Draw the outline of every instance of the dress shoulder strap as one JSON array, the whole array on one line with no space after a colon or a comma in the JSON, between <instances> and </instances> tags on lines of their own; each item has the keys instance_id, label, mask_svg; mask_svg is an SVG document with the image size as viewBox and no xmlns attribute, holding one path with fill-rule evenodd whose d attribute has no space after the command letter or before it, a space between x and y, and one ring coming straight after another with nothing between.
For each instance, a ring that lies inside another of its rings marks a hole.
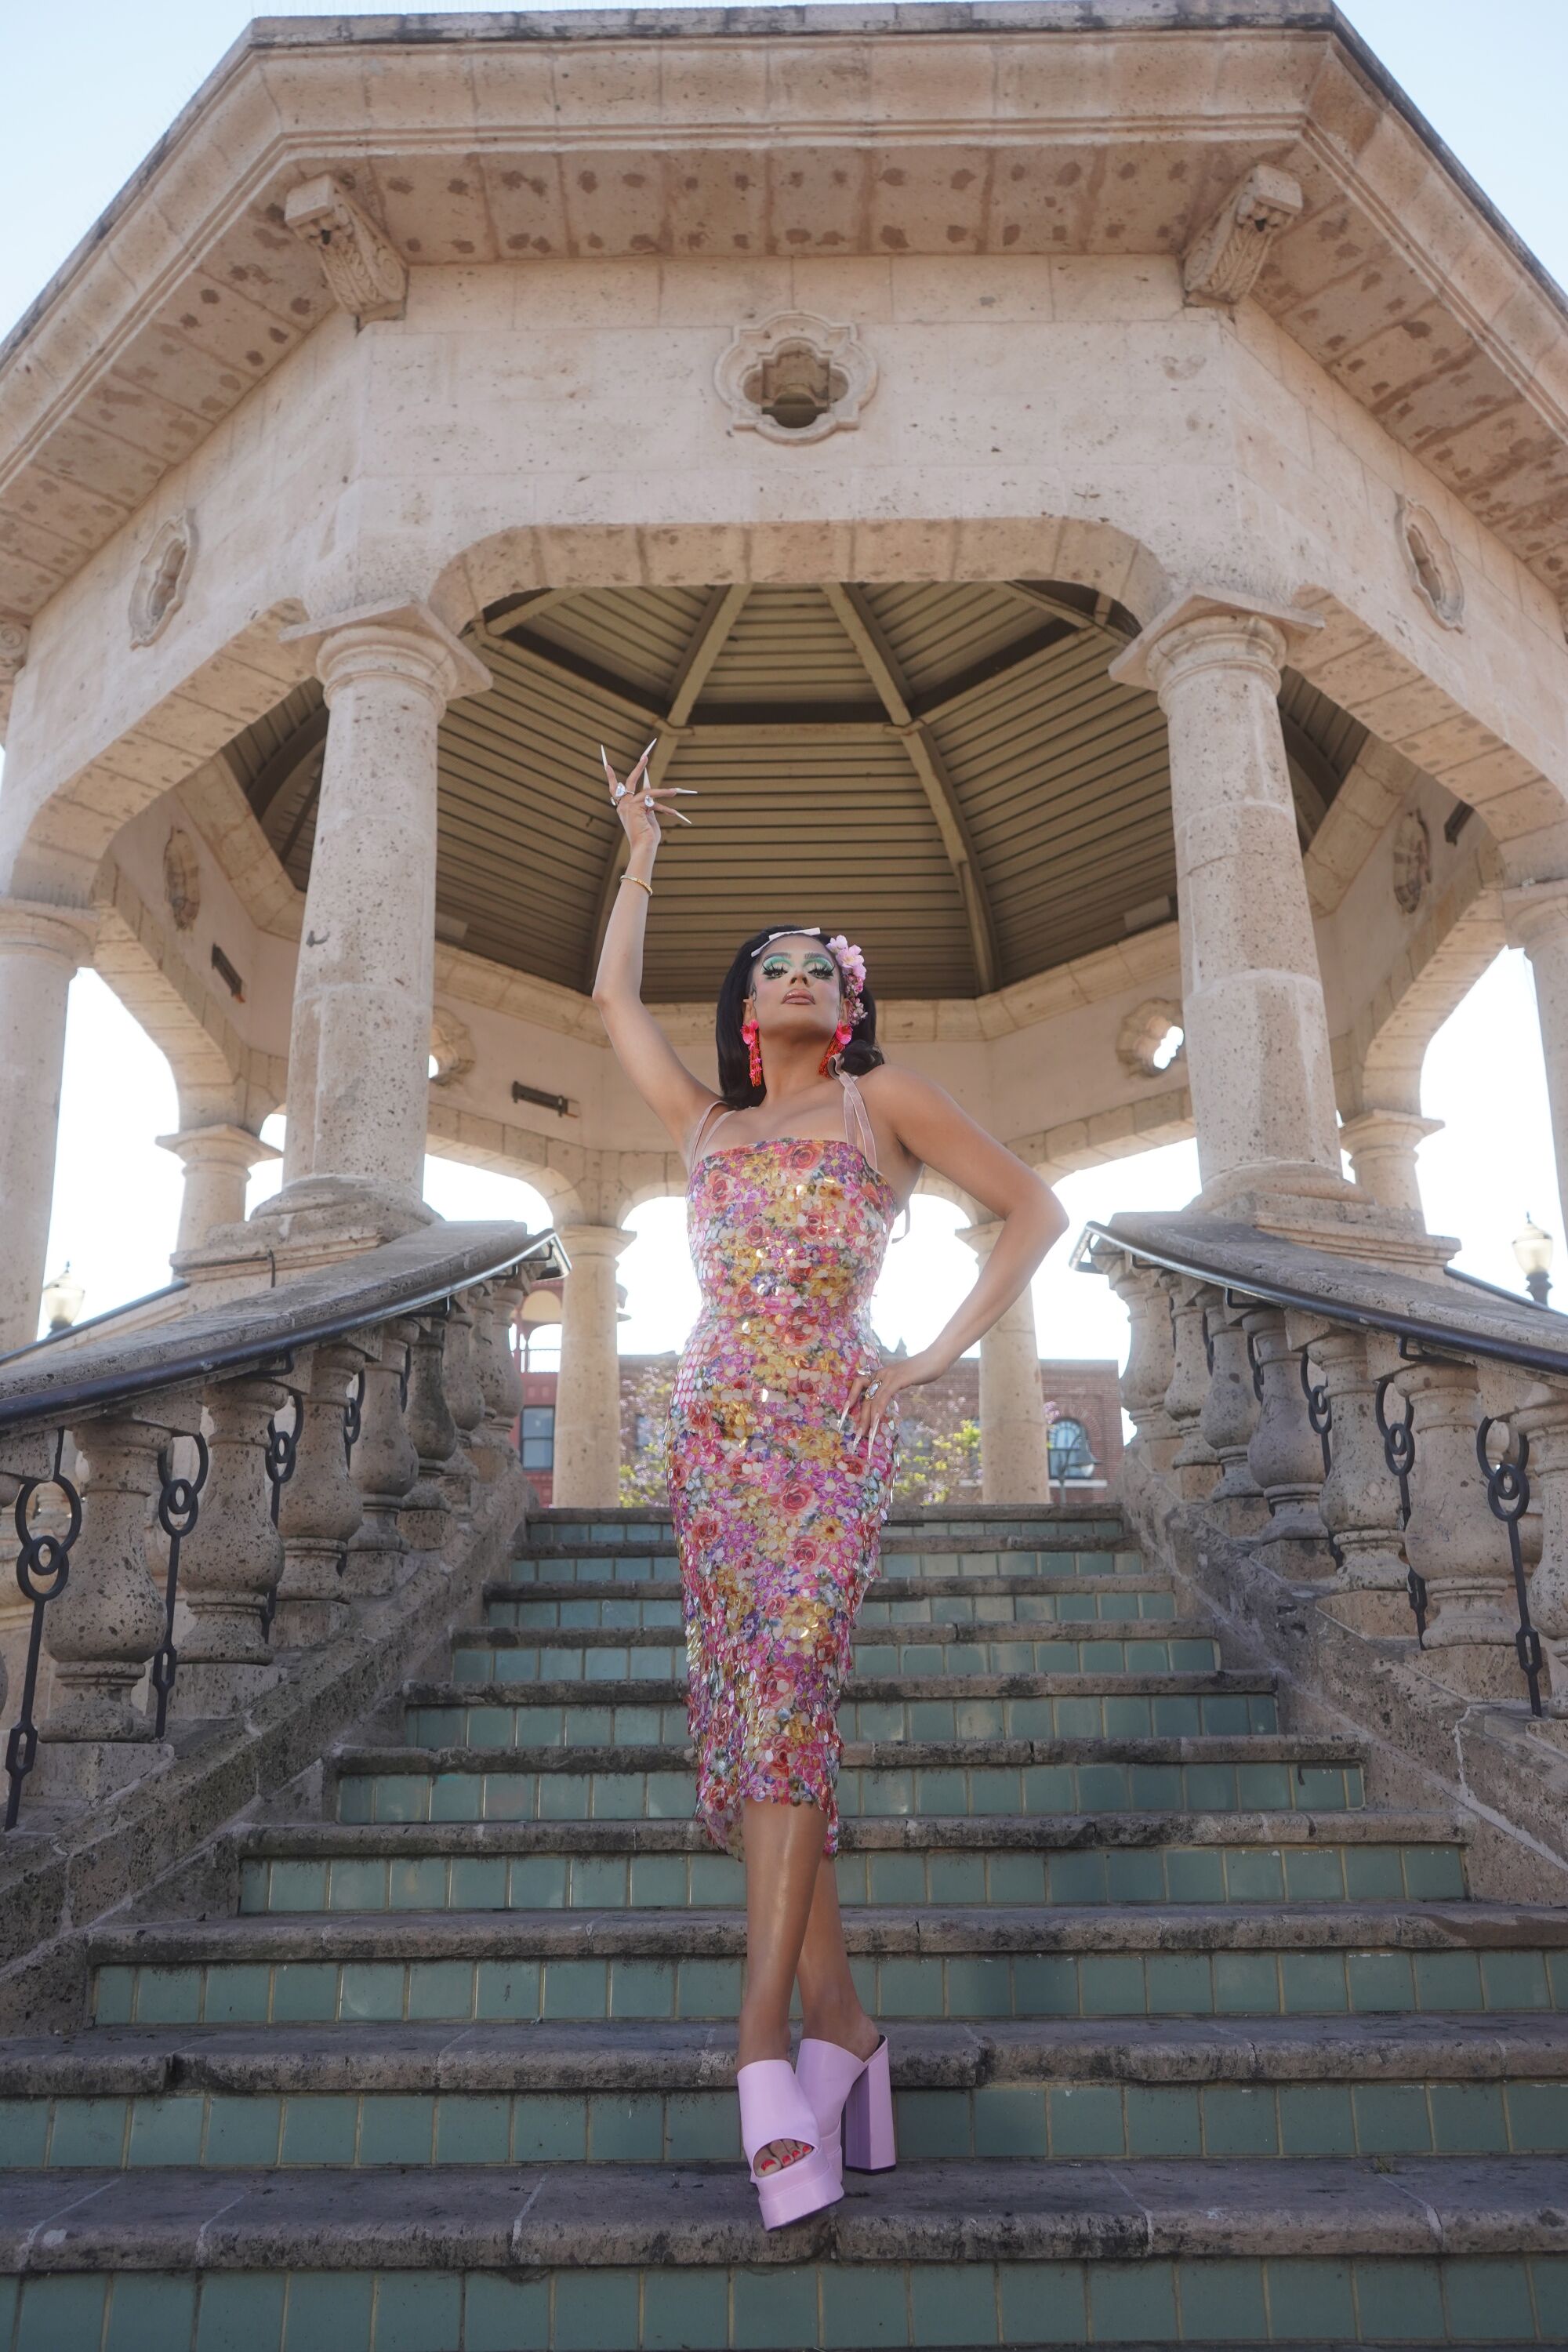
<instances>
[{"instance_id":1,"label":"dress shoulder strap","mask_svg":"<svg viewBox=\"0 0 1568 2352\"><path fill-rule=\"evenodd\" d=\"M697 1129L692 1137L688 1157L689 1167L694 1167L699 1154L699 1147L702 1139L704 1131L716 1108L720 1113L720 1118L730 1115L732 1107L721 1107L718 1101L710 1104L701 1115Z\"/></svg>"},{"instance_id":2,"label":"dress shoulder strap","mask_svg":"<svg viewBox=\"0 0 1568 2352\"><path fill-rule=\"evenodd\" d=\"M874 1170L878 1168L878 1156L875 1134L857 1083L852 1075L841 1069L837 1073L844 1091L844 1103L846 1139L861 1150ZM855 1130L856 1120L858 1124L858 1135Z\"/></svg>"}]
</instances>

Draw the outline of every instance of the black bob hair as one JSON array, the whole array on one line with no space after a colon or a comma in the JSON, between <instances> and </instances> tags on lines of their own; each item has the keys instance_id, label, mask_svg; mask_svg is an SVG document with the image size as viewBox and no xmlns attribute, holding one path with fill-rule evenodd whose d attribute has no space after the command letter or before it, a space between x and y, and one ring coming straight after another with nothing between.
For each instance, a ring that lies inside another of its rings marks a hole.
<instances>
[{"instance_id":1,"label":"black bob hair","mask_svg":"<svg viewBox=\"0 0 1568 2352\"><path fill-rule=\"evenodd\" d=\"M745 999L750 992L752 966L772 935L820 937L826 947L828 935L821 927L804 927L797 932L775 925L752 935L739 949L722 982L717 1000L715 1024L719 1090L728 1107L737 1108L756 1105L763 1099L764 1088L751 1084L747 1046L742 1033ZM855 1077L883 1063L885 1056L876 1043L876 1000L868 985L860 993L861 1019L856 1024L850 1042L843 1047L838 1066ZM840 997L844 989L840 973Z\"/></svg>"}]
</instances>

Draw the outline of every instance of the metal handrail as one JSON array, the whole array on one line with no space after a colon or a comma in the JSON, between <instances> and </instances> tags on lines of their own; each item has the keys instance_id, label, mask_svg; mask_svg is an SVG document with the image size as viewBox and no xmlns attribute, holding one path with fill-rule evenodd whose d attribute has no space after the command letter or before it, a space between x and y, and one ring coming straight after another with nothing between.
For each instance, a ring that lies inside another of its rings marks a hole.
<instances>
[{"instance_id":1,"label":"metal handrail","mask_svg":"<svg viewBox=\"0 0 1568 2352\"><path fill-rule=\"evenodd\" d=\"M74 1370L76 1378L58 1377L23 1359L13 1373L0 1362L0 1433L59 1424L103 1406L219 1373L234 1374L276 1361L280 1352L316 1345L398 1316L420 1313L457 1293L544 1255L552 1258L552 1274L569 1270L569 1259L553 1228L534 1235L524 1227L498 1223L469 1227L470 1243L434 1256L429 1228L273 1288L247 1295L144 1335L74 1350L60 1361L60 1373Z\"/></svg>"},{"instance_id":2,"label":"metal handrail","mask_svg":"<svg viewBox=\"0 0 1568 2352\"><path fill-rule=\"evenodd\" d=\"M1201 1248L1154 1246L1090 1219L1075 1246L1071 1262L1076 1271L1095 1271L1088 1255L1090 1237L1163 1269L1279 1307L1321 1316L1363 1329L1370 1329L1447 1356L1479 1357L1531 1370L1557 1380L1568 1380L1568 1339L1557 1348L1468 1330L1438 1318L1370 1307L1335 1291L1316 1292L1301 1285L1248 1272L1244 1276L1205 1258ZM1539 1317L1552 1313L1519 1300L1521 1308Z\"/></svg>"}]
</instances>

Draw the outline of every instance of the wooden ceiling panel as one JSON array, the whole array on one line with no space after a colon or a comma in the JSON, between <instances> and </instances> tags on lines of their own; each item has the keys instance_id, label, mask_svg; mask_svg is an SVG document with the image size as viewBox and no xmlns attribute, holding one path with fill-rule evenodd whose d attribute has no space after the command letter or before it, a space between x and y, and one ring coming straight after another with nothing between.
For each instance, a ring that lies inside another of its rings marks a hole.
<instances>
[{"instance_id":1,"label":"wooden ceiling panel","mask_svg":"<svg viewBox=\"0 0 1568 2352\"><path fill-rule=\"evenodd\" d=\"M925 583L859 589L805 587L602 589L511 600L470 634L494 680L490 691L453 705L440 726L437 907L444 935L493 961L579 989L591 976L624 837L603 785L599 743L624 772L656 733L665 782L695 786L691 826L668 826L644 980L652 1003L710 998L743 937L790 919L843 929L863 944L880 995L973 995L984 956L999 986L1127 937L1126 917L1175 888L1165 727L1153 697L1112 684L1107 667L1124 638L1096 620L1070 583ZM308 877L322 754L322 697L308 683L238 738L228 756L275 850L300 888ZM1280 693L1297 762L1305 761L1319 813L1360 751L1365 732L1292 672Z\"/></svg>"}]
</instances>

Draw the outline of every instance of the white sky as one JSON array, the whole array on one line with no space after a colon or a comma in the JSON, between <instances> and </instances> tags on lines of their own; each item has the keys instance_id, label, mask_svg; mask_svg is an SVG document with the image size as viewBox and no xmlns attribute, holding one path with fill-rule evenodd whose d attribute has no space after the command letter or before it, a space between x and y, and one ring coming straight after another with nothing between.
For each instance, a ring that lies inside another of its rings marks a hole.
<instances>
[{"instance_id":1,"label":"white sky","mask_svg":"<svg viewBox=\"0 0 1568 2352\"><path fill-rule=\"evenodd\" d=\"M115 0L75 0L70 9L23 8L0 3L0 332L30 302L239 32L250 11L227 0L162 0L152 13ZM1482 17L1473 0L1349 0L1350 18L1549 269L1568 283L1568 218L1560 195L1561 94L1568 85L1568 7L1560 0L1493 0ZM163 1283L177 1222L181 1170L153 1140L178 1123L168 1066L96 975L82 973L72 985L49 1269L70 1258L92 1314ZM1447 1126L1423 1147L1420 1163L1428 1224L1460 1239L1459 1266L1518 1289L1510 1241L1529 1213L1561 1233L1532 987L1523 956L1502 955L1433 1042L1423 1077L1423 1109ZM1126 1318L1101 1282L1067 1271L1068 1249L1084 1217L1181 1203L1196 1189L1195 1152L1183 1145L1067 1179L1060 1189L1073 1228L1037 1276L1034 1296L1042 1353L1058 1356L1121 1356ZM880 1338L916 1349L932 1338L974 1276L973 1255L952 1235L960 1215L942 1201L917 1201L910 1239L892 1246L873 1311ZM627 1351L679 1346L695 1309L695 1287L682 1238L683 1202L649 1202L630 1220L639 1237L618 1263L629 1309L619 1338ZM536 1225L546 1221L542 1199L523 1184L435 1160L426 1162L426 1197L448 1217L514 1215ZM266 13L289 16L327 11L271 0ZM267 1171L251 1197L277 1181Z\"/></svg>"}]
</instances>

